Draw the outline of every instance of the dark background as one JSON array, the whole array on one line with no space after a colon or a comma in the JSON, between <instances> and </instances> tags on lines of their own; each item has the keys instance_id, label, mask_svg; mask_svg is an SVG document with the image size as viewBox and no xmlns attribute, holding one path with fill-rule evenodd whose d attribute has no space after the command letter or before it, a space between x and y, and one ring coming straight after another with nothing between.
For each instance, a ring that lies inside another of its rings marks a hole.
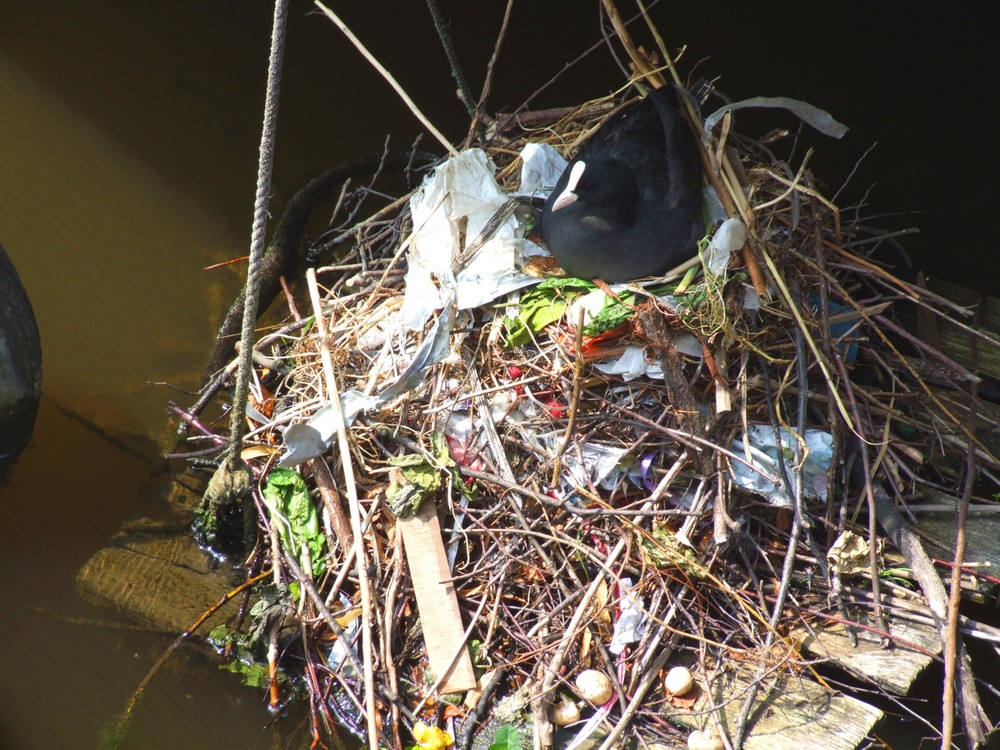
<instances>
[{"instance_id":1,"label":"dark background","mask_svg":"<svg viewBox=\"0 0 1000 750\"><path fill-rule=\"evenodd\" d=\"M921 234L905 243L926 271L998 294L994 243L979 230L997 202L993 180L1000 162L994 140L1000 11L996 4L804 3L779 1L766 3L658 3L650 11L669 47L689 46L682 68L719 81L720 88L735 99L763 94L799 97L825 109L851 128L842 142L817 138L812 170L836 189L864 152L874 144L842 200L858 200L871 185L872 210L908 215L885 220L888 226L918 226ZM169 130L144 129L135 117L115 122L113 100L105 110L106 126L206 202L249 221L271 10L270 3L219 1L194 3L114 3L114 12L135 16L136 23L110 42L144 59L161 55L172 66L158 71L212 119L229 146L245 158L247 191L241 195L191 171ZM292 3L279 123L275 187L280 196L292 193L307 177L354 156L381 148L388 134L394 148L407 148L421 128L397 97L332 24L303 1ZM467 117L456 98L448 67L424 2L338 2L330 3L440 129L456 140L464 135ZM600 37L598 2L517 1L496 71L489 107L494 111L514 109ZM504 2L440 1L470 86L478 94L503 14ZM30 36L20 36L10 27L5 44L23 44L22 54L68 96L93 109L93 97L113 98L129 88L110 78L94 81L86 64L68 67ZM617 88L624 79L603 45L531 102L536 107L574 104ZM94 4L66 4L52 25L67 55L85 60L108 52L110 28L91 34ZM776 125L796 126L790 116L741 117L747 135L759 135ZM152 119L178 119L156 96L153 85L148 99L128 103ZM642 22L632 25L637 41L653 46ZM111 73L125 79L137 74L133 67L118 67ZM440 150L429 136L422 146Z\"/></svg>"}]
</instances>

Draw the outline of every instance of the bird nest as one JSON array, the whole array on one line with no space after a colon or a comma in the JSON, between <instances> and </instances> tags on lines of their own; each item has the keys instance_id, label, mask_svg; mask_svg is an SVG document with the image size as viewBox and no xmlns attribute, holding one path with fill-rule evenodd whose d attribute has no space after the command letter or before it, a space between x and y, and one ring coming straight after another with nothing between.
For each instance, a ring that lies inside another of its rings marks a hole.
<instances>
[{"instance_id":1,"label":"bird nest","mask_svg":"<svg viewBox=\"0 0 1000 750\"><path fill-rule=\"evenodd\" d=\"M408 251L418 223L403 199L339 232L354 243L335 263L310 271L313 315L296 313L260 340L246 459L258 477L246 512L254 550L248 577L272 570L252 619L256 644L232 630L259 659L270 639L272 672L292 676L308 691L315 727L340 725L376 735L379 746L402 748L417 725L446 727L464 745L481 727L519 727L543 746L552 741L550 720L583 705L584 733L601 726L605 745L634 732L648 741L677 742L677 728L663 719L685 699L666 691L661 678L673 664L684 664L703 688L726 661L760 659L771 669L797 671L804 658L784 636L804 615L788 602L821 591L816 609L834 612L842 570L825 555L835 540L852 531L871 544L859 568L878 584L877 498L886 495L899 505L931 488L961 494L963 482L998 463L976 434L975 375L928 345L901 321L916 311L970 328L961 309L896 275L877 255L895 242L825 198L805 163L786 164L766 145L735 133L727 119L702 137L706 182L746 232L727 264L712 266L711 231L693 267L650 285L599 286L565 278L522 288L458 311L441 278L430 276L444 303L416 327L403 325L409 276ZM504 193L520 189L520 147L548 140L567 153L619 103L620 97L544 117L493 122L485 150ZM446 574L420 567L406 524L437 524ZM458 627L444 670L427 660L428 631ZM424 612L413 591L427 577L456 607ZM610 692L594 698L575 682L583 670L596 670L610 682ZM463 248L489 241L491 228L453 227ZM454 672L467 657L478 684L453 696ZM278 470L287 445L301 452ZM285 698L272 679L275 706ZM713 727L711 710L697 722Z\"/></svg>"}]
</instances>

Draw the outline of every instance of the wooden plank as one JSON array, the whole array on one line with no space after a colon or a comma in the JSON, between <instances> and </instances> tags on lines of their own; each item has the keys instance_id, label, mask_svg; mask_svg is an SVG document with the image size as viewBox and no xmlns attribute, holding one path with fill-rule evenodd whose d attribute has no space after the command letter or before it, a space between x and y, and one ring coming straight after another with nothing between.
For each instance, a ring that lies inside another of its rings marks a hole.
<instances>
[{"instance_id":1,"label":"wooden plank","mask_svg":"<svg viewBox=\"0 0 1000 750\"><path fill-rule=\"evenodd\" d=\"M883 712L870 705L819 685L804 672L794 676L780 666L773 673L765 673L750 716L750 730L744 744L745 750L800 750L804 748L822 746L823 750L856 750L883 717ZM694 706L689 711L668 707L663 711L667 718L692 729L702 729L712 725L710 714L713 704L726 735L732 736L746 691L752 681L754 665L735 661L715 676L709 692L702 689Z\"/></svg>"},{"instance_id":2,"label":"wooden plank","mask_svg":"<svg viewBox=\"0 0 1000 750\"><path fill-rule=\"evenodd\" d=\"M451 577L434 501L428 499L423 502L417 514L408 518L399 518L397 523L402 535L430 665L434 679L439 682L439 692L445 693L465 691L478 686L465 638L465 634L457 598Z\"/></svg>"},{"instance_id":3,"label":"wooden plank","mask_svg":"<svg viewBox=\"0 0 1000 750\"><path fill-rule=\"evenodd\" d=\"M983 295L971 289L936 278L928 279L928 288L933 292L971 310L978 309L978 320L976 326L996 337L1000 329L1000 299ZM946 354L967 367L972 367L969 334L943 320L936 318L942 351ZM978 343L975 359L978 371L1000 379L1000 349L981 340ZM972 317L961 321L972 326Z\"/></svg>"},{"instance_id":4,"label":"wooden plank","mask_svg":"<svg viewBox=\"0 0 1000 750\"><path fill-rule=\"evenodd\" d=\"M897 640L890 649L881 649L881 636L872 630L856 629L857 647L853 645L847 627L842 623L834 623L830 627L796 630L791 638L801 638L801 650L815 658L827 661L864 681L870 681L897 695L905 695L915 680L941 650L940 636L933 626L910 622L890 615L890 632ZM853 620L876 629L876 623L865 613L855 607L848 610ZM886 608L891 613L892 607L890 603Z\"/></svg>"},{"instance_id":5,"label":"wooden plank","mask_svg":"<svg viewBox=\"0 0 1000 750\"><path fill-rule=\"evenodd\" d=\"M996 505L991 511L970 512L966 525L966 545L964 560L967 567L994 577L1000 576L1000 505ZM938 513L921 513L921 519L915 529L939 545L938 549L929 548L929 553L934 557L952 561L956 536L957 520L954 509ZM978 579L974 576L963 574L961 580L963 593L973 594L973 599L988 603L996 602L996 588L992 582ZM945 508L957 506L957 500L947 495L924 493L931 500L936 501ZM941 567L941 575L947 579L951 575L948 567ZM983 503L977 503L982 509Z\"/></svg>"},{"instance_id":6,"label":"wooden plank","mask_svg":"<svg viewBox=\"0 0 1000 750\"><path fill-rule=\"evenodd\" d=\"M964 559L969 566L981 568L990 575L1000 575L1000 503L988 511L970 511L966 526L966 545ZM939 500L942 506L949 509L941 513L923 514L915 529L931 538L949 552L943 557L950 561L953 557L956 535L957 521L954 509L959 501L947 495L939 494L931 498ZM940 556L937 552L933 551L934 556Z\"/></svg>"}]
</instances>

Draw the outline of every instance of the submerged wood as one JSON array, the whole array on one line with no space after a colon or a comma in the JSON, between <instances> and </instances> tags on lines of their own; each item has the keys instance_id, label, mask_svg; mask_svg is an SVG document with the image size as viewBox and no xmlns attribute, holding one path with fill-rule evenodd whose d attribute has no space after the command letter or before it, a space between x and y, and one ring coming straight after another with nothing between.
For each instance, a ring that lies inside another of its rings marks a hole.
<instances>
[{"instance_id":1,"label":"submerged wood","mask_svg":"<svg viewBox=\"0 0 1000 750\"><path fill-rule=\"evenodd\" d=\"M213 564L190 534L190 520L167 522L144 519L126 524L108 546L98 551L83 565L76 578L77 588L86 600L121 615L127 622L158 632L173 634L183 633L205 612L218 602L240 582L232 566ZM235 600L225 605L206 622L203 633L207 633L215 626L232 620L240 604Z\"/></svg>"}]
</instances>

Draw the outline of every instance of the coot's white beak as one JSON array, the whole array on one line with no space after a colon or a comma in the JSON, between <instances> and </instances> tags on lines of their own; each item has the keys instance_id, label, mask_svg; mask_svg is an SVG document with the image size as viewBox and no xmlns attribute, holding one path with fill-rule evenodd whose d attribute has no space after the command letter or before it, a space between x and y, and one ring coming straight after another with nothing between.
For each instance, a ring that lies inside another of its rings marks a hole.
<instances>
[{"instance_id":1,"label":"coot's white beak","mask_svg":"<svg viewBox=\"0 0 1000 750\"><path fill-rule=\"evenodd\" d=\"M557 197L552 206L553 213L575 202L579 196L575 191L580 180L585 170L586 166L585 162L580 161L574 164L571 170L569 179L566 186L560 195Z\"/></svg>"}]
</instances>

